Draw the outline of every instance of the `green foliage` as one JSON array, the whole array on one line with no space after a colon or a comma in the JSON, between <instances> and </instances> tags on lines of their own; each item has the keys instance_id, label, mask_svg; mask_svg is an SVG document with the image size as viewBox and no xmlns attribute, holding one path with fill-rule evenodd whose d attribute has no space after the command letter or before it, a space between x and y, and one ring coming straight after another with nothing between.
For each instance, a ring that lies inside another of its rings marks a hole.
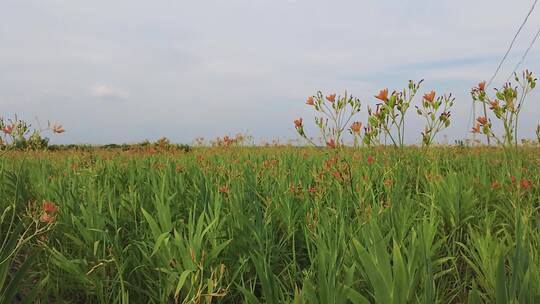
<instances>
[{"instance_id":1,"label":"green foliage","mask_svg":"<svg viewBox=\"0 0 540 304\"><path fill-rule=\"evenodd\" d=\"M341 153L309 148L194 148L191 153L177 153L173 150L160 151L153 143L134 152L117 148L25 153L12 151L0 158L0 203L3 211L0 226L0 302L9 303L19 298L38 303L489 303L538 303L540 299L540 244L538 199L540 192L539 152L537 147L521 147L509 161L503 149L453 147L422 149L342 149ZM51 222L40 222L42 200L54 202L59 210Z\"/></svg>"}]
</instances>

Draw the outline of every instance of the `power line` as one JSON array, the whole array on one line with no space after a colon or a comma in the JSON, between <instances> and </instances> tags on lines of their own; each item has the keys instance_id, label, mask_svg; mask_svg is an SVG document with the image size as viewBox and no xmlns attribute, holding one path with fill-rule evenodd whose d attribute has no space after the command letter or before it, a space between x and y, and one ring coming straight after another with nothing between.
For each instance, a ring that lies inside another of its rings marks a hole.
<instances>
[{"instance_id":1,"label":"power line","mask_svg":"<svg viewBox=\"0 0 540 304\"><path fill-rule=\"evenodd\" d=\"M530 9L522 23L515 34L507 50L496 69L493 75L488 82L486 87L489 87L498 73L503 63L506 59L512 48L519 34L523 28L534 9L536 5L538 0L535 0L532 5Z\"/></svg>"},{"instance_id":2,"label":"power line","mask_svg":"<svg viewBox=\"0 0 540 304\"><path fill-rule=\"evenodd\" d=\"M506 82L509 82L510 78L515 74L517 70L521 65L524 61L529 52L532 48L537 39L540 34L540 28L539 28L530 44L524 53L520 60L517 64L512 72L507 79Z\"/></svg>"}]
</instances>

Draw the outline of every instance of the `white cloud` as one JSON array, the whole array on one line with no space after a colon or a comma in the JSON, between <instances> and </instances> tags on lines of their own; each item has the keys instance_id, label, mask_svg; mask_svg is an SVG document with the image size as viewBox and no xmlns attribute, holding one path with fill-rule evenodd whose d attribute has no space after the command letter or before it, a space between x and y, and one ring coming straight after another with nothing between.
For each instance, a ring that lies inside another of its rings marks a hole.
<instances>
[{"instance_id":1,"label":"white cloud","mask_svg":"<svg viewBox=\"0 0 540 304\"><path fill-rule=\"evenodd\" d=\"M114 87L109 85L101 84L102 85L97 85L91 88L91 95L98 98L109 99L124 99L128 98L129 95L127 91L119 88Z\"/></svg>"}]
</instances>

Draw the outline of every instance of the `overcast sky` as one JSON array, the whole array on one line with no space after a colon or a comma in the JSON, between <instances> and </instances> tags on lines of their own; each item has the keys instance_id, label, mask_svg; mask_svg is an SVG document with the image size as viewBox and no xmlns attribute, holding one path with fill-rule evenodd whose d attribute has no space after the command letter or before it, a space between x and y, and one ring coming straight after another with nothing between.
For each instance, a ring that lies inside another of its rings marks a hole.
<instances>
[{"instance_id":1,"label":"overcast sky","mask_svg":"<svg viewBox=\"0 0 540 304\"><path fill-rule=\"evenodd\" d=\"M24 118L57 121L63 124L67 132L52 139L58 143L89 143L132 142L165 136L176 142L190 142L198 136L209 138L246 131L257 139L296 138L292 120L301 116L310 125L314 115L304 103L307 96L321 90L326 93L347 91L362 99L363 109L376 103L373 95L383 88L403 88L409 79L425 79L422 91L453 92L457 98L453 113L454 124L444 133L451 139L469 136L470 88L482 80L490 78L533 0L464 0L442 1L425 0L393 1L248 0L196 1L45 1L3 0L0 9L0 115L6 117L16 114ZM498 86L505 81L540 26L540 5L530 17L494 84ZM536 124L540 122L540 95L538 91L531 95L522 114L522 136L533 137ZM524 66L540 74L540 41L528 55ZM420 141L420 121L412 110L408 133L410 141Z\"/></svg>"}]
</instances>

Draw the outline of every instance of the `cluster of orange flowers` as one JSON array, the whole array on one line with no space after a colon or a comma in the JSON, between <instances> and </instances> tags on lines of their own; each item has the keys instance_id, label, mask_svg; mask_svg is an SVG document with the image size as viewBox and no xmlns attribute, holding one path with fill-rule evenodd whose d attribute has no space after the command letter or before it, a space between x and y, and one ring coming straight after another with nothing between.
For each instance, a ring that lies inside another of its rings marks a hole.
<instances>
[{"instance_id":1,"label":"cluster of orange flowers","mask_svg":"<svg viewBox=\"0 0 540 304\"><path fill-rule=\"evenodd\" d=\"M527 179L520 179L518 187L524 190L525 190L529 189L532 185L531 181L530 181ZM501 184L496 181L493 181L491 184L491 189L495 190L501 188ZM517 185L517 179L515 176L511 176L510 179L511 180L511 184L516 185Z\"/></svg>"},{"instance_id":2,"label":"cluster of orange flowers","mask_svg":"<svg viewBox=\"0 0 540 304\"><path fill-rule=\"evenodd\" d=\"M48 201L44 201L42 207L42 214L40 218L41 222L51 222L55 220L58 209L54 202Z\"/></svg>"},{"instance_id":3,"label":"cluster of orange flowers","mask_svg":"<svg viewBox=\"0 0 540 304\"><path fill-rule=\"evenodd\" d=\"M480 133L481 127L483 127L488 124L488 121L486 117L485 116L481 116L476 119L476 123L474 127L472 128L472 132L475 133Z\"/></svg>"}]
</instances>

